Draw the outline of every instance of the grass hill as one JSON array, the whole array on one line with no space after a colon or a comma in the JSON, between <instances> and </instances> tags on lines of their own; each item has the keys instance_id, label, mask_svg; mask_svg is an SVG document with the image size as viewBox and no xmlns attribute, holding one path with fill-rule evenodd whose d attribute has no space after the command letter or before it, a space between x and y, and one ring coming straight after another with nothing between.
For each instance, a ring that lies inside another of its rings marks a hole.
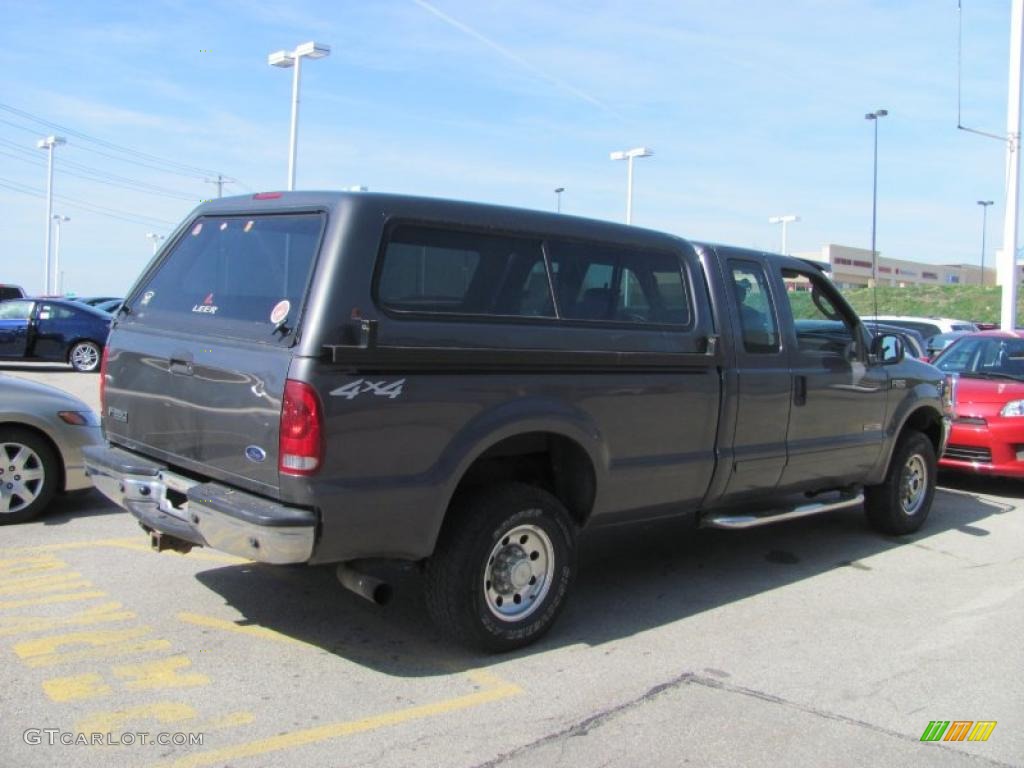
<instances>
[{"instance_id":1,"label":"grass hill","mask_svg":"<svg viewBox=\"0 0 1024 768\"><path fill-rule=\"evenodd\" d=\"M905 315L945 317L982 322L999 322L1002 293L1002 287L970 285L916 285L906 288L879 286L877 290L877 306L879 315ZM861 316L874 314L874 302L873 291L867 287L842 291L844 296ZM1017 327L1024 327L1024 290L1018 290Z\"/></svg>"}]
</instances>

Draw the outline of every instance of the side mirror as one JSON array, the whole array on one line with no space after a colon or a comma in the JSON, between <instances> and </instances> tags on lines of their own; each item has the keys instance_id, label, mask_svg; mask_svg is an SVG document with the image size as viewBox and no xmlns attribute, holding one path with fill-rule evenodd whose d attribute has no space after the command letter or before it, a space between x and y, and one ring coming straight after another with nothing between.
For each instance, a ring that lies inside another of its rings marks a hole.
<instances>
[{"instance_id":1,"label":"side mirror","mask_svg":"<svg viewBox=\"0 0 1024 768\"><path fill-rule=\"evenodd\" d=\"M872 356L876 362L883 364L894 364L903 360L905 355L905 351L903 343L899 336L892 334L881 334L872 339L870 351Z\"/></svg>"}]
</instances>

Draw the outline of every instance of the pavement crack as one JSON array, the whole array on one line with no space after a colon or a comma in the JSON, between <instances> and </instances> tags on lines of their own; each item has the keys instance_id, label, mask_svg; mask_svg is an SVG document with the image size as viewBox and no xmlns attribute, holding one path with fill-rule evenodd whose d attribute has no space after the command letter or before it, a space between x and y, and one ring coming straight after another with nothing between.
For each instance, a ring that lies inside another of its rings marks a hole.
<instances>
[{"instance_id":1,"label":"pavement crack","mask_svg":"<svg viewBox=\"0 0 1024 768\"><path fill-rule=\"evenodd\" d=\"M484 763L478 764L473 768L492 768L533 750L555 742L560 742L563 749L567 740L574 737L585 736L591 731L622 714L651 701L667 691L689 685L694 685L752 698L785 707L818 717L862 728L903 741L946 751L977 763L1002 768L1015 768L1013 765L974 754L939 743L926 743L910 735L865 721L806 705L758 690L687 672L652 687L639 696L612 707L603 709L571 725L502 754Z\"/></svg>"}]
</instances>

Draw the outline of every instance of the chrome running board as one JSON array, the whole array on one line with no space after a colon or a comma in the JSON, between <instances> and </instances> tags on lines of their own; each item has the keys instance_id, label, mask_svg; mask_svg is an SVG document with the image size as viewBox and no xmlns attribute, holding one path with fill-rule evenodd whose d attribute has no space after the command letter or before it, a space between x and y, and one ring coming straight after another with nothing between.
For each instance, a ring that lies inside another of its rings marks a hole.
<instances>
[{"instance_id":1,"label":"chrome running board","mask_svg":"<svg viewBox=\"0 0 1024 768\"><path fill-rule=\"evenodd\" d=\"M728 529L745 529L844 509L860 505L864 500L863 492L852 495L846 495L835 501L829 502L813 502L786 509L767 510L756 514L713 514L701 521L701 527Z\"/></svg>"}]
</instances>

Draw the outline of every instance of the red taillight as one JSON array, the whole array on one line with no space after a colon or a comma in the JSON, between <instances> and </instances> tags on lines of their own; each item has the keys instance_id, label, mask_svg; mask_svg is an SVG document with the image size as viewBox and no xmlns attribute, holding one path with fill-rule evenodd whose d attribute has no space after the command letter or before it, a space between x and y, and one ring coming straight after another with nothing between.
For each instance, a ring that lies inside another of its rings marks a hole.
<instances>
[{"instance_id":1,"label":"red taillight","mask_svg":"<svg viewBox=\"0 0 1024 768\"><path fill-rule=\"evenodd\" d=\"M253 200L264 200L277 199L282 197L283 192L265 192L261 193L257 193L253 195Z\"/></svg>"},{"instance_id":2,"label":"red taillight","mask_svg":"<svg viewBox=\"0 0 1024 768\"><path fill-rule=\"evenodd\" d=\"M291 475L310 475L316 472L320 465L322 457L322 409L316 392L309 384L289 379L286 383L282 400L279 445L279 472Z\"/></svg>"},{"instance_id":3,"label":"red taillight","mask_svg":"<svg viewBox=\"0 0 1024 768\"><path fill-rule=\"evenodd\" d=\"M105 414L106 410L105 399L105 392L107 381L107 368L109 351L109 347L105 346L102 353L100 371L99 393L100 405L100 413L101 419Z\"/></svg>"}]
</instances>

